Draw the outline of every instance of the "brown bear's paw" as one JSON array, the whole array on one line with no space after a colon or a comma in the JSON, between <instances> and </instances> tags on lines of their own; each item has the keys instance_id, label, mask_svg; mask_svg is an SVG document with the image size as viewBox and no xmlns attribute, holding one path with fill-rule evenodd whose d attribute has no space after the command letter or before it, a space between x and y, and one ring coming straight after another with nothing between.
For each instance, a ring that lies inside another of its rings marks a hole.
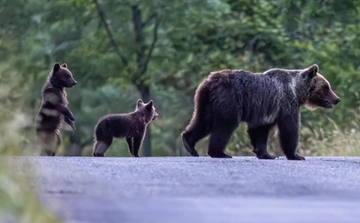
<instances>
[{"instance_id":1,"label":"brown bear's paw","mask_svg":"<svg viewBox=\"0 0 360 223\"><path fill-rule=\"evenodd\" d=\"M305 157L302 156L296 153L296 154L291 156L287 156L287 159L290 160L305 160Z\"/></svg>"},{"instance_id":2,"label":"brown bear's paw","mask_svg":"<svg viewBox=\"0 0 360 223\"><path fill-rule=\"evenodd\" d=\"M186 133L188 133L184 131L184 133L183 131L181 135L182 137L182 141L185 148L191 155L195 157L199 157L199 156L197 152L194 148L189 145L187 136Z\"/></svg>"},{"instance_id":3,"label":"brown bear's paw","mask_svg":"<svg viewBox=\"0 0 360 223\"><path fill-rule=\"evenodd\" d=\"M255 156L259 159L274 159L277 157L273 155L271 155L268 153L264 153L262 154L257 155Z\"/></svg>"},{"instance_id":4,"label":"brown bear's paw","mask_svg":"<svg viewBox=\"0 0 360 223\"><path fill-rule=\"evenodd\" d=\"M70 126L74 131L76 129L75 124L74 120L73 122L72 120Z\"/></svg>"},{"instance_id":5,"label":"brown bear's paw","mask_svg":"<svg viewBox=\"0 0 360 223\"><path fill-rule=\"evenodd\" d=\"M104 154L98 153L93 153L93 155L92 153L93 157L105 157Z\"/></svg>"},{"instance_id":6,"label":"brown bear's paw","mask_svg":"<svg viewBox=\"0 0 360 223\"><path fill-rule=\"evenodd\" d=\"M53 151L47 150L42 150L40 156L55 156L55 153Z\"/></svg>"},{"instance_id":7,"label":"brown bear's paw","mask_svg":"<svg viewBox=\"0 0 360 223\"><path fill-rule=\"evenodd\" d=\"M220 153L209 152L208 155L212 158L231 158L233 157L222 152Z\"/></svg>"}]
</instances>

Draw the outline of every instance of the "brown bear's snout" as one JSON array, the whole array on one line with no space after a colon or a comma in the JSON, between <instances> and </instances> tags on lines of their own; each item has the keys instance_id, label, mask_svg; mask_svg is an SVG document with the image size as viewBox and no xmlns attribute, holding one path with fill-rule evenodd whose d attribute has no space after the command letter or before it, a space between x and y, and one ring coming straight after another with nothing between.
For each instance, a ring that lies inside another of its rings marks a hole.
<instances>
[{"instance_id":1,"label":"brown bear's snout","mask_svg":"<svg viewBox=\"0 0 360 223\"><path fill-rule=\"evenodd\" d=\"M334 106L335 105L338 104L341 100L342 99L338 97L338 98L333 101Z\"/></svg>"},{"instance_id":2,"label":"brown bear's snout","mask_svg":"<svg viewBox=\"0 0 360 223\"><path fill-rule=\"evenodd\" d=\"M70 83L71 87L75 86L77 83L77 81L73 79L72 83Z\"/></svg>"},{"instance_id":3,"label":"brown bear's snout","mask_svg":"<svg viewBox=\"0 0 360 223\"><path fill-rule=\"evenodd\" d=\"M338 104L341 100L341 98L336 95L335 92L334 92L330 89L329 93L330 95L329 101L334 105Z\"/></svg>"},{"instance_id":4,"label":"brown bear's snout","mask_svg":"<svg viewBox=\"0 0 360 223\"><path fill-rule=\"evenodd\" d=\"M152 120L156 120L159 116L159 115L156 111L155 113Z\"/></svg>"}]
</instances>

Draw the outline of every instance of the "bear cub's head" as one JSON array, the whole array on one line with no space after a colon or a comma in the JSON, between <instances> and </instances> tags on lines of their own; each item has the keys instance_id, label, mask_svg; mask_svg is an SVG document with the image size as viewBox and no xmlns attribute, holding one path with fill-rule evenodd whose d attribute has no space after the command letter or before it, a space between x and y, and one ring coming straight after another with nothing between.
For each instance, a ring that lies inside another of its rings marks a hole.
<instances>
[{"instance_id":1,"label":"bear cub's head","mask_svg":"<svg viewBox=\"0 0 360 223\"><path fill-rule=\"evenodd\" d=\"M77 81L74 79L72 74L68 68L66 63L63 63L61 66L59 63L55 63L52 70L50 78L51 85L52 84L54 87L65 88L63 87L70 88L77 84Z\"/></svg>"},{"instance_id":2,"label":"bear cub's head","mask_svg":"<svg viewBox=\"0 0 360 223\"><path fill-rule=\"evenodd\" d=\"M307 89L307 95L305 103L306 107L312 110L318 107L328 108L333 108L333 104L334 105L338 104L341 100L335 93L331 88L330 84L325 78L325 77L318 73L319 69L317 65L315 64L302 71L301 73L301 77L306 80L308 84Z\"/></svg>"},{"instance_id":3,"label":"bear cub's head","mask_svg":"<svg viewBox=\"0 0 360 223\"><path fill-rule=\"evenodd\" d=\"M146 121L149 122L158 118L159 114L156 111L153 100L151 100L147 103L145 103L140 99L138 99L136 106L136 111L138 111L144 114L147 119Z\"/></svg>"}]
</instances>

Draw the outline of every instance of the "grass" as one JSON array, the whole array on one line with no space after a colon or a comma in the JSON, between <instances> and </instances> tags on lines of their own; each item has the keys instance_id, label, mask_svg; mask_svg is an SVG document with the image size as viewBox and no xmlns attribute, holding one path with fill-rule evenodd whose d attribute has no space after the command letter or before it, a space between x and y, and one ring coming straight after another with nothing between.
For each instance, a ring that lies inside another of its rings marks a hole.
<instances>
[{"instance_id":1,"label":"grass","mask_svg":"<svg viewBox=\"0 0 360 223\"><path fill-rule=\"evenodd\" d=\"M345 129L341 129L335 122L330 119L332 127L325 129L321 127L314 128L310 127L304 127L301 131L301 135L302 139L299 143L299 149L302 154L309 156L313 155L320 156L360 156L360 125L359 127L360 119L357 117L355 117L352 125Z\"/></svg>"},{"instance_id":2,"label":"grass","mask_svg":"<svg viewBox=\"0 0 360 223\"><path fill-rule=\"evenodd\" d=\"M53 216L44 209L39 202L34 192L30 190L29 185L30 185L27 178L25 182L24 176L21 176L15 173L14 169L9 166L5 164L1 164L0 169L0 222L13 222L34 223L32 222L41 223L56 223L60 221Z\"/></svg>"},{"instance_id":3,"label":"grass","mask_svg":"<svg viewBox=\"0 0 360 223\"><path fill-rule=\"evenodd\" d=\"M22 125L18 125L23 122L21 116L16 116L16 114L10 122L1 122L0 127L0 142L1 140L0 151L1 158L0 167L0 222L10 222L33 223L56 223L61 221L50 214L40 203L32 187L34 180L37 176L37 174L30 163L24 163L22 168L26 168L26 172L34 173L30 176L21 174L20 167L12 165L10 162L6 162L9 158L5 156L12 155L10 156L24 155L24 151L21 147L21 143L23 140L18 132Z\"/></svg>"}]
</instances>

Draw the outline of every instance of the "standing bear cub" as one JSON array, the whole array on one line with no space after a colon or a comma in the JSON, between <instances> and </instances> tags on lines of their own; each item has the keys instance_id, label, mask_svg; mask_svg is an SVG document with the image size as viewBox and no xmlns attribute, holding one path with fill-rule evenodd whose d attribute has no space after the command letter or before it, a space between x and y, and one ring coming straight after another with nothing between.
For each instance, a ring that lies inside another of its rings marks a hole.
<instances>
[{"instance_id":1,"label":"standing bear cub","mask_svg":"<svg viewBox=\"0 0 360 223\"><path fill-rule=\"evenodd\" d=\"M61 65L59 63L55 63L42 90L42 103L37 116L35 125L38 142L40 143L41 155L54 156L56 153L61 142L60 126L63 120L75 130L75 120L74 116L67 106L68 106L67 94L65 89L70 88L77 84L77 83L72 74L65 63Z\"/></svg>"},{"instance_id":2,"label":"standing bear cub","mask_svg":"<svg viewBox=\"0 0 360 223\"><path fill-rule=\"evenodd\" d=\"M318 71L319 67L315 64L305 69L299 70L290 70L274 68L266 71L262 74L256 74L242 70L223 70L211 73L198 87L194 98L195 108L191 122L181 134L184 146L191 155L198 156L194 146L199 140L210 134L208 150L208 156L215 158L232 158L223 152L233 132L241 122L247 122L247 130L254 152L259 159L274 159L275 157L267 152L267 142L269 132L274 125L278 127L280 145L287 159L292 160L305 160L296 151L299 135L300 107L304 106L312 110L318 107L331 108L341 100L332 90L329 83Z\"/></svg>"},{"instance_id":3,"label":"standing bear cub","mask_svg":"<svg viewBox=\"0 0 360 223\"><path fill-rule=\"evenodd\" d=\"M155 109L153 101L151 99L148 103L144 103L140 98L137 102L135 111L127 114L109 114L101 117L95 127L94 132L94 137L95 141L94 143L92 156L97 157L103 157L108 148L112 144L113 138L125 138L128 144L128 148L131 154L135 157L139 157L138 153L143 141L146 131L147 126L154 120L159 116Z\"/></svg>"}]
</instances>

